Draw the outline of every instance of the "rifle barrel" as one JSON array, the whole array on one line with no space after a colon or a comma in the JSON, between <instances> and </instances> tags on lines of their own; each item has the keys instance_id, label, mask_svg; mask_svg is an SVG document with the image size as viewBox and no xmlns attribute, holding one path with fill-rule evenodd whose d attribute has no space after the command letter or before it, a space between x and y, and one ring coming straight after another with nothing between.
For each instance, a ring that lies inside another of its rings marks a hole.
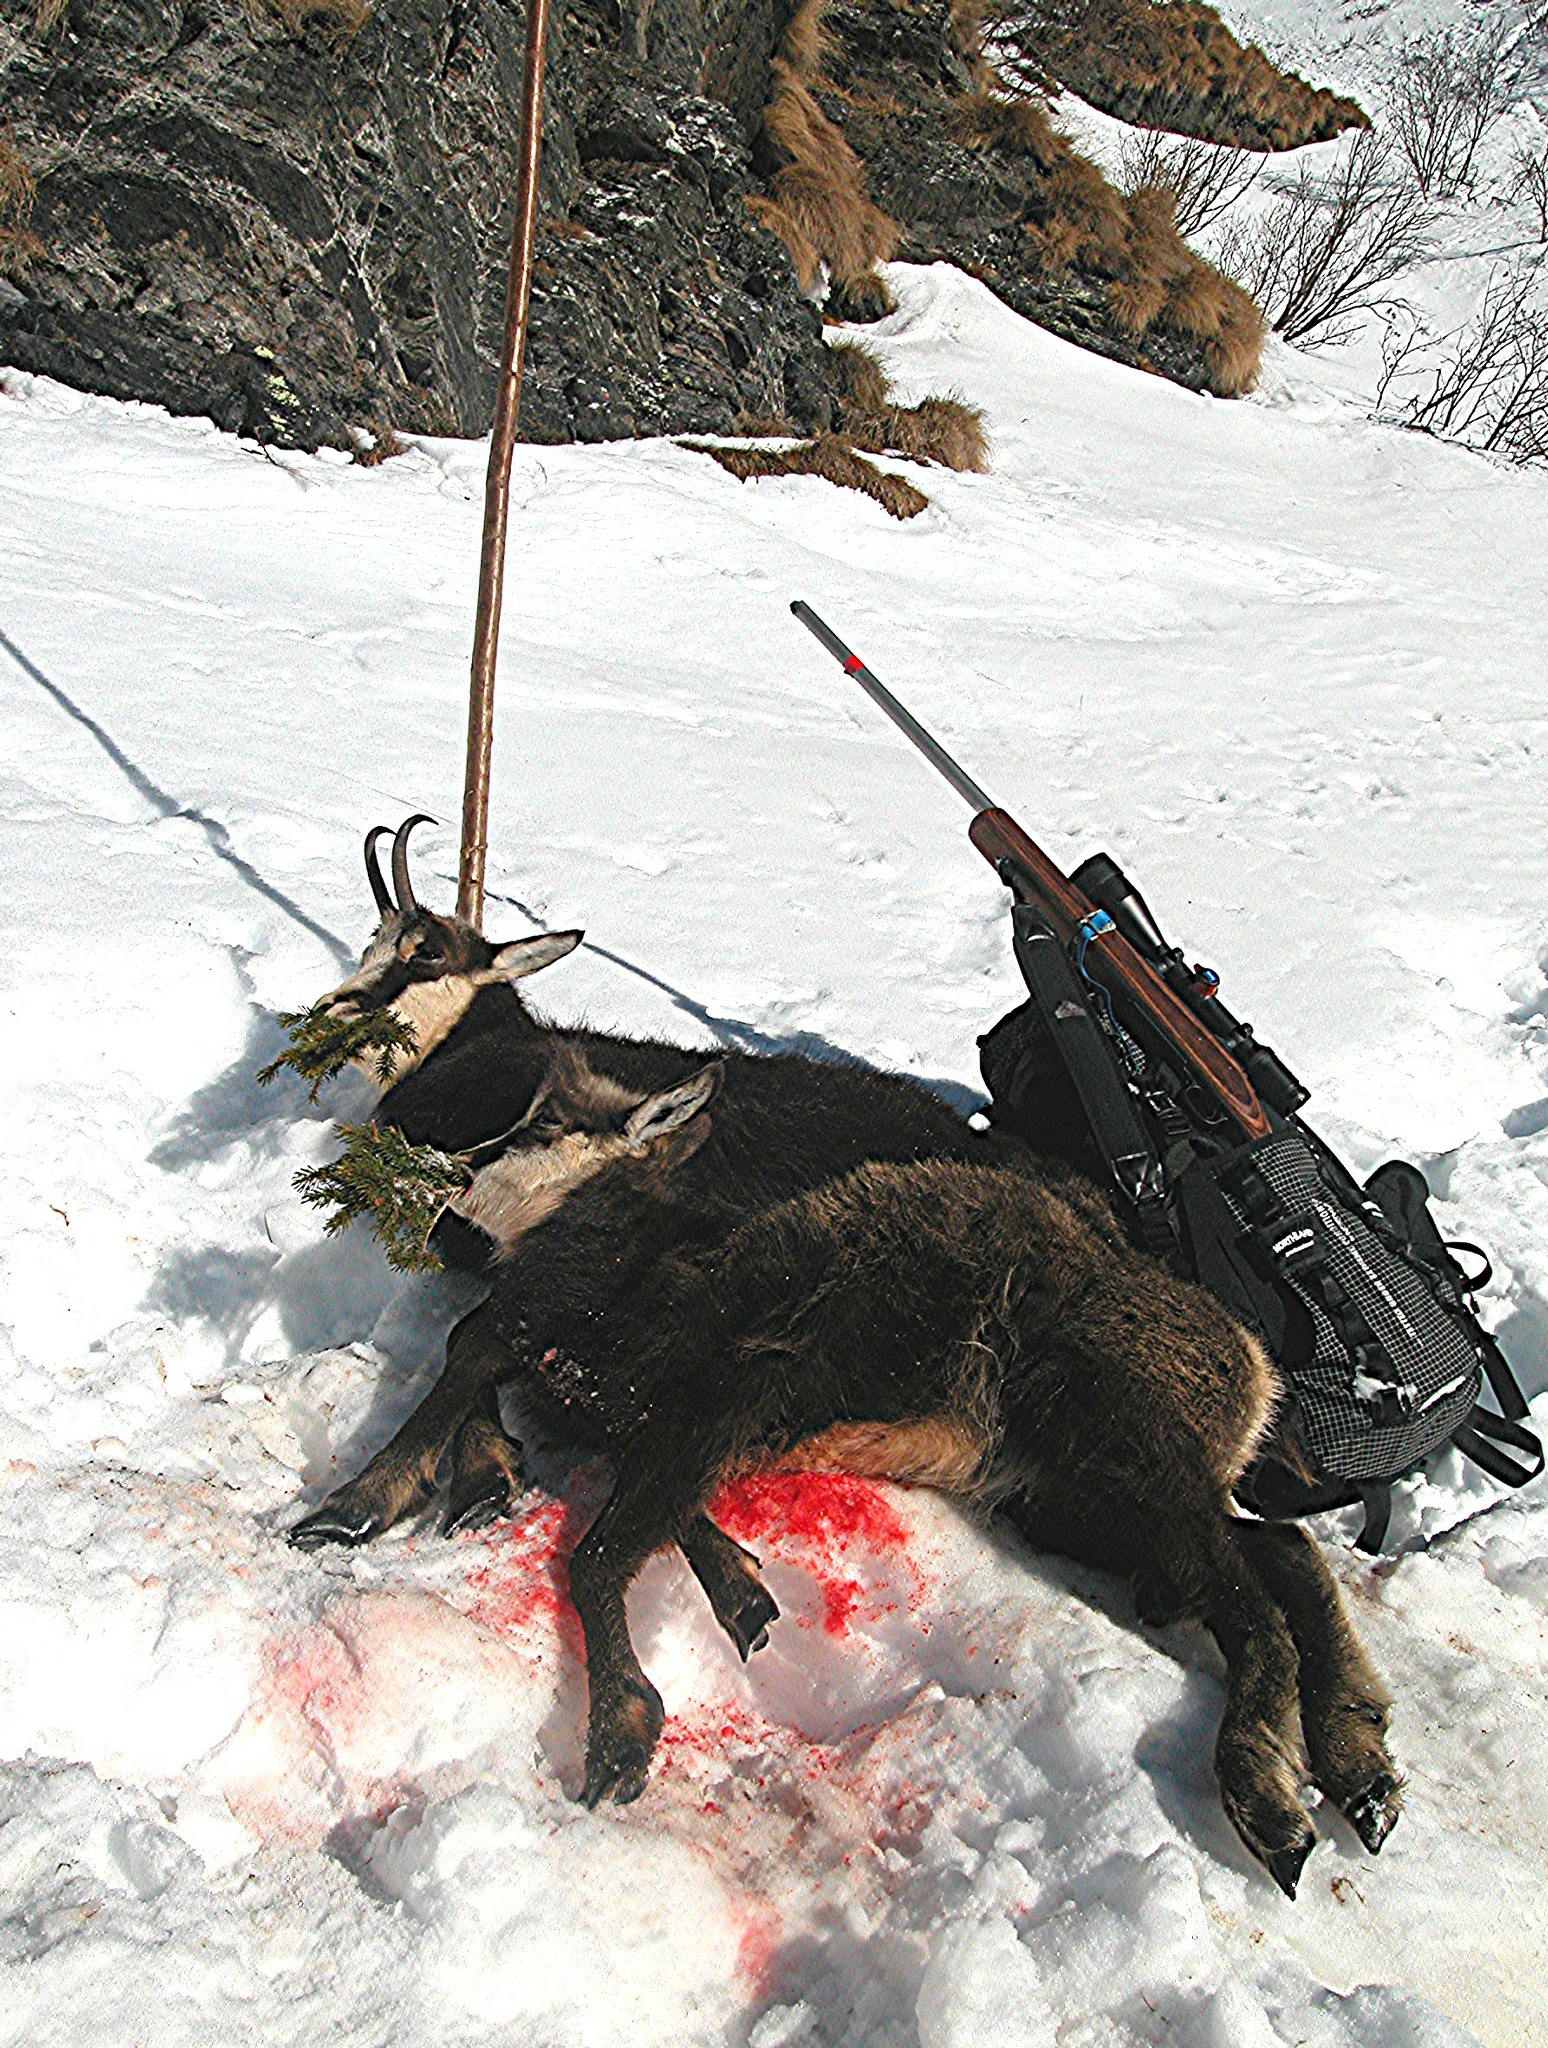
<instances>
[{"instance_id":1,"label":"rifle barrel","mask_svg":"<svg viewBox=\"0 0 1548 2048\"><path fill-rule=\"evenodd\" d=\"M1024 886L1030 887L1060 942L1068 945L1094 911L1086 895L966 773L807 604L795 600L790 609L976 812L968 837L1020 897ZM1105 913L1105 926L1089 933L1106 973L1141 1018L1163 1038L1250 1140L1269 1136L1271 1126L1247 1073ZM1011 883L1005 861L1023 878Z\"/></svg>"},{"instance_id":2,"label":"rifle barrel","mask_svg":"<svg viewBox=\"0 0 1548 2048\"><path fill-rule=\"evenodd\" d=\"M794 600L791 611L951 785L977 813L996 809L993 800L970 776L806 603Z\"/></svg>"}]
</instances>

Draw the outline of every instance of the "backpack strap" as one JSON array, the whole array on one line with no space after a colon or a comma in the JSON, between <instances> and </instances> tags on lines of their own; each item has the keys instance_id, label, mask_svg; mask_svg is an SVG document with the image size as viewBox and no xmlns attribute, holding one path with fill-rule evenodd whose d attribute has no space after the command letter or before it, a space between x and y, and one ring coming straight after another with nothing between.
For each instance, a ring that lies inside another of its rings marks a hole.
<instances>
[{"instance_id":1,"label":"backpack strap","mask_svg":"<svg viewBox=\"0 0 1548 2048\"><path fill-rule=\"evenodd\" d=\"M1364 1522L1359 1535L1355 1540L1356 1547L1370 1555L1379 1555L1386 1535L1391 1513L1391 1487L1389 1481L1358 1481L1359 1496L1364 1506Z\"/></svg>"},{"instance_id":2,"label":"backpack strap","mask_svg":"<svg viewBox=\"0 0 1548 2048\"><path fill-rule=\"evenodd\" d=\"M1145 1249L1163 1258L1175 1250L1175 1240L1166 1217L1162 1168L1132 1101L1104 1031L1098 1023L1057 938L1034 904L1018 900L1012 910L1013 948L1024 979L1079 1101L1114 1185L1135 1218Z\"/></svg>"},{"instance_id":3,"label":"backpack strap","mask_svg":"<svg viewBox=\"0 0 1548 2048\"><path fill-rule=\"evenodd\" d=\"M1493 1336L1474 1325L1480 1360L1501 1412L1497 1414L1476 1403L1462 1426L1455 1431L1452 1441L1467 1457L1500 1482L1514 1488L1530 1482L1544 1470L1544 1450L1535 1433L1521 1426L1531 1412L1509 1365Z\"/></svg>"},{"instance_id":4,"label":"backpack strap","mask_svg":"<svg viewBox=\"0 0 1548 2048\"><path fill-rule=\"evenodd\" d=\"M1538 1438L1516 1421L1475 1405L1466 1422L1455 1431L1451 1442L1492 1477L1515 1489L1535 1479L1544 1469L1544 1451Z\"/></svg>"},{"instance_id":5,"label":"backpack strap","mask_svg":"<svg viewBox=\"0 0 1548 2048\"><path fill-rule=\"evenodd\" d=\"M1493 1336L1479 1329L1480 1359L1503 1416L1518 1423L1527 1419L1530 1411L1509 1364Z\"/></svg>"}]
</instances>

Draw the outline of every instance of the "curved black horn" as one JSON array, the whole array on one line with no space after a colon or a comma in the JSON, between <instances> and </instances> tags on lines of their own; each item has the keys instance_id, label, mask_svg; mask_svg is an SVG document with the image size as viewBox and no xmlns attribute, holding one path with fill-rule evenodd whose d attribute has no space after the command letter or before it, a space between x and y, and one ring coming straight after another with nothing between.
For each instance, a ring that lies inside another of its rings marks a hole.
<instances>
[{"instance_id":1,"label":"curved black horn","mask_svg":"<svg viewBox=\"0 0 1548 2048\"><path fill-rule=\"evenodd\" d=\"M418 824L436 821L428 814L415 814L401 824L394 835L391 859L392 879L399 909L407 914L419 908L413 892L408 867L408 837Z\"/></svg>"},{"instance_id":2,"label":"curved black horn","mask_svg":"<svg viewBox=\"0 0 1548 2048\"><path fill-rule=\"evenodd\" d=\"M388 834L391 828L378 826L371 829L366 836L364 846L366 871L374 900L380 915L384 918L392 914L395 907L374 851L377 841Z\"/></svg>"}]
</instances>

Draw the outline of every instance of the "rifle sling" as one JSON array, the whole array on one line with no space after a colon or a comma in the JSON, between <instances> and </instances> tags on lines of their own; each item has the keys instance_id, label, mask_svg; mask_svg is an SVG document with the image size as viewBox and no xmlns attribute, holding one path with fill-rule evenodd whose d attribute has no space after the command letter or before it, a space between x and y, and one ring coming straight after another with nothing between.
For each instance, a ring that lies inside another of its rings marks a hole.
<instances>
[{"instance_id":1,"label":"rifle sling","mask_svg":"<svg viewBox=\"0 0 1548 2048\"><path fill-rule=\"evenodd\" d=\"M1138 1217L1147 1248L1163 1255L1173 1244L1164 1215L1162 1169L1117 1070L1103 1033L1081 991L1058 940L1033 903L1016 902L1012 913L1014 950L1017 962L1073 1087L1119 1194Z\"/></svg>"}]
</instances>

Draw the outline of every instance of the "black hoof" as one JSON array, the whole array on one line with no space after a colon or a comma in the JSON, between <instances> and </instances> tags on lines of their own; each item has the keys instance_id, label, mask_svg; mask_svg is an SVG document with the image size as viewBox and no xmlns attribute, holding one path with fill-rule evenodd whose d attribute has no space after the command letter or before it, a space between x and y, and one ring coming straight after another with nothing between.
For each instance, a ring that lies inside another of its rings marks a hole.
<instances>
[{"instance_id":1,"label":"black hoof","mask_svg":"<svg viewBox=\"0 0 1548 2048\"><path fill-rule=\"evenodd\" d=\"M1186 1609L1186 1603L1171 1580L1162 1572L1153 1570L1138 1573L1133 1582L1132 1592L1138 1619L1146 1626L1162 1628L1179 1619Z\"/></svg>"},{"instance_id":2,"label":"black hoof","mask_svg":"<svg viewBox=\"0 0 1548 2048\"><path fill-rule=\"evenodd\" d=\"M1262 1859L1275 1882L1288 1899L1294 1901L1300 1875L1315 1843L1315 1835L1309 1835Z\"/></svg>"},{"instance_id":3,"label":"black hoof","mask_svg":"<svg viewBox=\"0 0 1548 2048\"><path fill-rule=\"evenodd\" d=\"M587 1753L587 1767L582 1799L588 1809L593 1809L608 1795L616 1804L628 1804L639 1798L646 1786L652 1758L664 1719L664 1709L658 1693L647 1684L643 1691L632 1690L612 1708L593 1713Z\"/></svg>"},{"instance_id":4,"label":"black hoof","mask_svg":"<svg viewBox=\"0 0 1548 2048\"><path fill-rule=\"evenodd\" d=\"M1346 1816L1369 1853L1377 1854L1396 1823L1400 1813L1399 1786L1395 1778L1383 1773L1345 1809Z\"/></svg>"},{"instance_id":5,"label":"black hoof","mask_svg":"<svg viewBox=\"0 0 1548 2048\"><path fill-rule=\"evenodd\" d=\"M482 1528L508 1512L513 1498L513 1489L505 1474L498 1470L485 1469L469 1475L456 1474L453 1479L441 1528L442 1535L448 1537L460 1530Z\"/></svg>"},{"instance_id":6,"label":"black hoof","mask_svg":"<svg viewBox=\"0 0 1548 2048\"><path fill-rule=\"evenodd\" d=\"M774 1599L760 1583L749 1581L743 1598L729 1612L717 1612L717 1618L737 1648L743 1662L768 1644L770 1625L779 1618L780 1611Z\"/></svg>"},{"instance_id":7,"label":"black hoof","mask_svg":"<svg viewBox=\"0 0 1548 2048\"><path fill-rule=\"evenodd\" d=\"M288 1533L288 1541L294 1548L309 1552L331 1544L358 1546L367 1542L380 1533L382 1525L374 1511L357 1507L354 1511L327 1503L293 1526Z\"/></svg>"}]
</instances>

